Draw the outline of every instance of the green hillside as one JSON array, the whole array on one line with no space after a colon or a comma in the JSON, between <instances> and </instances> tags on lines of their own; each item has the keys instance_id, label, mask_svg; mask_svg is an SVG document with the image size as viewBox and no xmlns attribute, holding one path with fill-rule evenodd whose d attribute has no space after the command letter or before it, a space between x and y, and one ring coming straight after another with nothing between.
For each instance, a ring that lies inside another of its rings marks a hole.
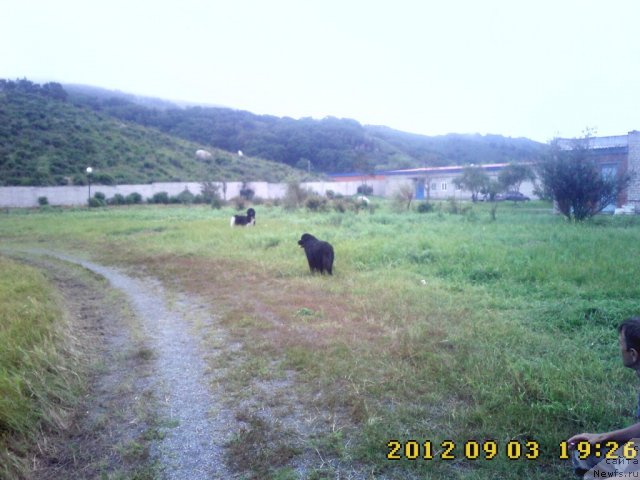
<instances>
[{"instance_id":1,"label":"green hillside","mask_svg":"<svg viewBox=\"0 0 640 480\"><path fill-rule=\"evenodd\" d=\"M218 107L184 107L157 99L147 99L123 93L74 85L65 86L72 102L121 119L154 128L178 137L232 151L241 149L248 154L277 161L291 166L305 169L310 165L314 171L326 173L431 166L532 161L539 157L548 146L528 139L504 137L499 135L466 135L454 134L432 137L403 132L380 126L364 126L355 120L330 117L320 120L304 118L298 120L267 115L256 115L250 112Z\"/></svg>"},{"instance_id":2,"label":"green hillside","mask_svg":"<svg viewBox=\"0 0 640 480\"><path fill-rule=\"evenodd\" d=\"M231 181L280 181L291 176L300 176L302 172L280 163L235 154L212 147L206 143L186 140L85 107L70 102L66 91L57 83L38 85L27 80L9 81L0 79L0 185L51 185L82 184L86 182L85 167L90 166L94 168L93 182L106 184L144 183L166 181L226 180ZM196 159L195 151L204 148L212 154L210 158L203 160Z\"/></svg>"},{"instance_id":3,"label":"green hillside","mask_svg":"<svg viewBox=\"0 0 640 480\"><path fill-rule=\"evenodd\" d=\"M167 100L153 99L91 87L50 83L38 85L25 79L14 81L0 80L0 185L49 185L84 184L86 166L94 167L94 181L105 184L142 183L165 181L233 180L246 181L280 181L292 176L301 178L309 168L315 174L356 171L364 172L413 167L533 161L543 154L548 146L523 138L511 138L498 135L464 135L454 134L432 137L408 133L381 126L364 126L354 120L329 117L321 120L282 118L219 107L181 106ZM194 153L203 148L212 154L210 158L199 160ZM237 150L242 150L246 156L237 156Z\"/></svg>"},{"instance_id":4,"label":"green hillside","mask_svg":"<svg viewBox=\"0 0 640 480\"><path fill-rule=\"evenodd\" d=\"M381 126L364 126L367 133L378 140L387 144L389 148L398 150L405 156L419 161L405 166L409 167L426 166L437 166L518 162L535 160L545 153L549 146L526 138L514 138L497 135L463 134L451 134L432 137L404 132ZM397 163L393 157L387 163L387 168L397 168Z\"/></svg>"}]
</instances>

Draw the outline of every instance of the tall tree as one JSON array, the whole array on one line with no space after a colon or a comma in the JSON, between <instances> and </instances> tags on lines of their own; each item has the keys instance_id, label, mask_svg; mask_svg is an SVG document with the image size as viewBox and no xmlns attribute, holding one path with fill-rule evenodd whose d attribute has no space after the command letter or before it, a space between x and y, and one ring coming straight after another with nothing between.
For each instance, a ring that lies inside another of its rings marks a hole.
<instances>
[{"instance_id":1,"label":"tall tree","mask_svg":"<svg viewBox=\"0 0 640 480\"><path fill-rule=\"evenodd\" d=\"M577 221L583 221L602 211L608 205L616 202L618 193L628 187L631 177L627 172L619 170L615 175L603 175L601 168L589 147L589 134L583 138L575 139L571 146L561 145L556 139L552 144L552 151L540 161L537 167L538 174L542 184L542 189L552 197L559 211L570 220Z\"/></svg>"},{"instance_id":2,"label":"tall tree","mask_svg":"<svg viewBox=\"0 0 640 480\"><path fill-rule=\"evenodd\" d=\"M454 184L464 190L471 192L473 202L477 202L479 193L489 185L490 178L483 168L478 166L470 165L464 167L462 174L454 179Z\"/></svg>"},{"instance_id":3,"label":"tall tree","mask_svg":"<svg viewBox=\"0 0 640 480\"><path fill-rule=\"evenodd\" d=\"M535 173L529 165L520 163L521 164L509 163L498 175L498 180L505 191L506 190L512 190L519 191L521 184L527 180L534 181L536 177Z\"/></svg>"}]
</instances>

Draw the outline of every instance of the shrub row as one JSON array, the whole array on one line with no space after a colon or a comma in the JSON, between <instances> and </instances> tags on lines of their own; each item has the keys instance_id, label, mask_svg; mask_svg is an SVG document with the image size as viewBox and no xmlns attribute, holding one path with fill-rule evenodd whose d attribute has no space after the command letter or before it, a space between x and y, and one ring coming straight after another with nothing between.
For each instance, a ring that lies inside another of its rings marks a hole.
<instances>
[{"instance_id":1,"label":"shrub row","mask_svg":"<svg viewBox=\"0 0 640 480\"><path fill-rule=\"evenodd\" d=\"M89 207L102 207L108 205L125 205L138 204L142 203L142 197L138 192L134 192L126 196L126 197L121 194L114 195L114 197L107 199L104 193L100 192L96 192L93 197L88 200Z\"/></svg>"},{"instance_id":2,"label":"shrub row","mask_svg":"<svg viewBox=\"0 0 640 480\"><path fill-rule=\"evenodd\" d=\"M212 205L218 200L217 197L208 199L203 195L195 195L187 189L177 195L171 196L166 192L157 192L151 197L146 199L146 203L153 204L196 204L211 203ZM90 207L102 207L108 205L124 205L139 204L143 203L143 198L141 194L134 192L126 196L120 194L116 194L108 200L103 192L97 192L89 199L88 203Z\"/></svg>"}]
</instances>

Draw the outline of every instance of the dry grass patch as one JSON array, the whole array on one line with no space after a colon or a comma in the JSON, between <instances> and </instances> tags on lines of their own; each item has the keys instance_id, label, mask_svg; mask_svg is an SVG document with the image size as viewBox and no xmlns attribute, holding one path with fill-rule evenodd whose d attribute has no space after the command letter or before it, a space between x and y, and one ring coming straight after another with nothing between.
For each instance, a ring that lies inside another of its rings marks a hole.
<instances>
[{"instance_id":1,"label":"dry grass patch","mask_svg":"<svg viewBox=\"0 0 640 480\"><path fill-rule=\"evenodd\" d=\"M313 464L320 454L333 459L338 451L343 456L357 425L367 421L370 411L366 381L353 368L368 370L367 377L378 375L367 359L385 343L388 336L385 327L363 313L363 305L343 293L333 292L328 289L333 279L321 277L273 278L267 271L251 271L251 264L221 259L161 255L136 257L134 269L144 268L145 272L158 276L178 288L197 295L209 304L234 342L241 342L242 348L238 351L228 351L215 358L216 365L211 364L211 368L220 368L219 362L225 362L227 370L223 379L228 408L241 409L243 416L250 420L229 448L240 456L232 461L239 465L247 465L241 454L243 441L252 436L259 437L268 426L272 431L268 434L279 439L279 445L290 453L294 463ZM257 457L249 470L264 474L266 466ZM210 334L213 348L218 348L216 334ZM335 443L335 431L340 431L340 445Z\"/></svg>"}]
</instances>

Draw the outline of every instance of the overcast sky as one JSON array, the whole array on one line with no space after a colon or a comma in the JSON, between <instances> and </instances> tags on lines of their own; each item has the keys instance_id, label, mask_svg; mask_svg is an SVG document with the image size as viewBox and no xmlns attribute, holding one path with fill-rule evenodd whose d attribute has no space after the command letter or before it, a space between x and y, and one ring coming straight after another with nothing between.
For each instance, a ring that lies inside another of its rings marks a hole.
<instances>
[{"instance_id":1,"label":"overcast sky","mask_svg":"<svg viewBox=\"0 0 640 480\"><path fill-rule=\"evenodd\" d=\"M0 78L87 84L161 98L213 104L279 116L322 118L326 116L353 118L364 124L379 124L420 134L475 133L523 137L545 142L555 136L576 137L587 127L596 128L598 136L623 134L640 127L640 0L439 0L179 0L0 0Z\"/></svg>"}]
</instances>

